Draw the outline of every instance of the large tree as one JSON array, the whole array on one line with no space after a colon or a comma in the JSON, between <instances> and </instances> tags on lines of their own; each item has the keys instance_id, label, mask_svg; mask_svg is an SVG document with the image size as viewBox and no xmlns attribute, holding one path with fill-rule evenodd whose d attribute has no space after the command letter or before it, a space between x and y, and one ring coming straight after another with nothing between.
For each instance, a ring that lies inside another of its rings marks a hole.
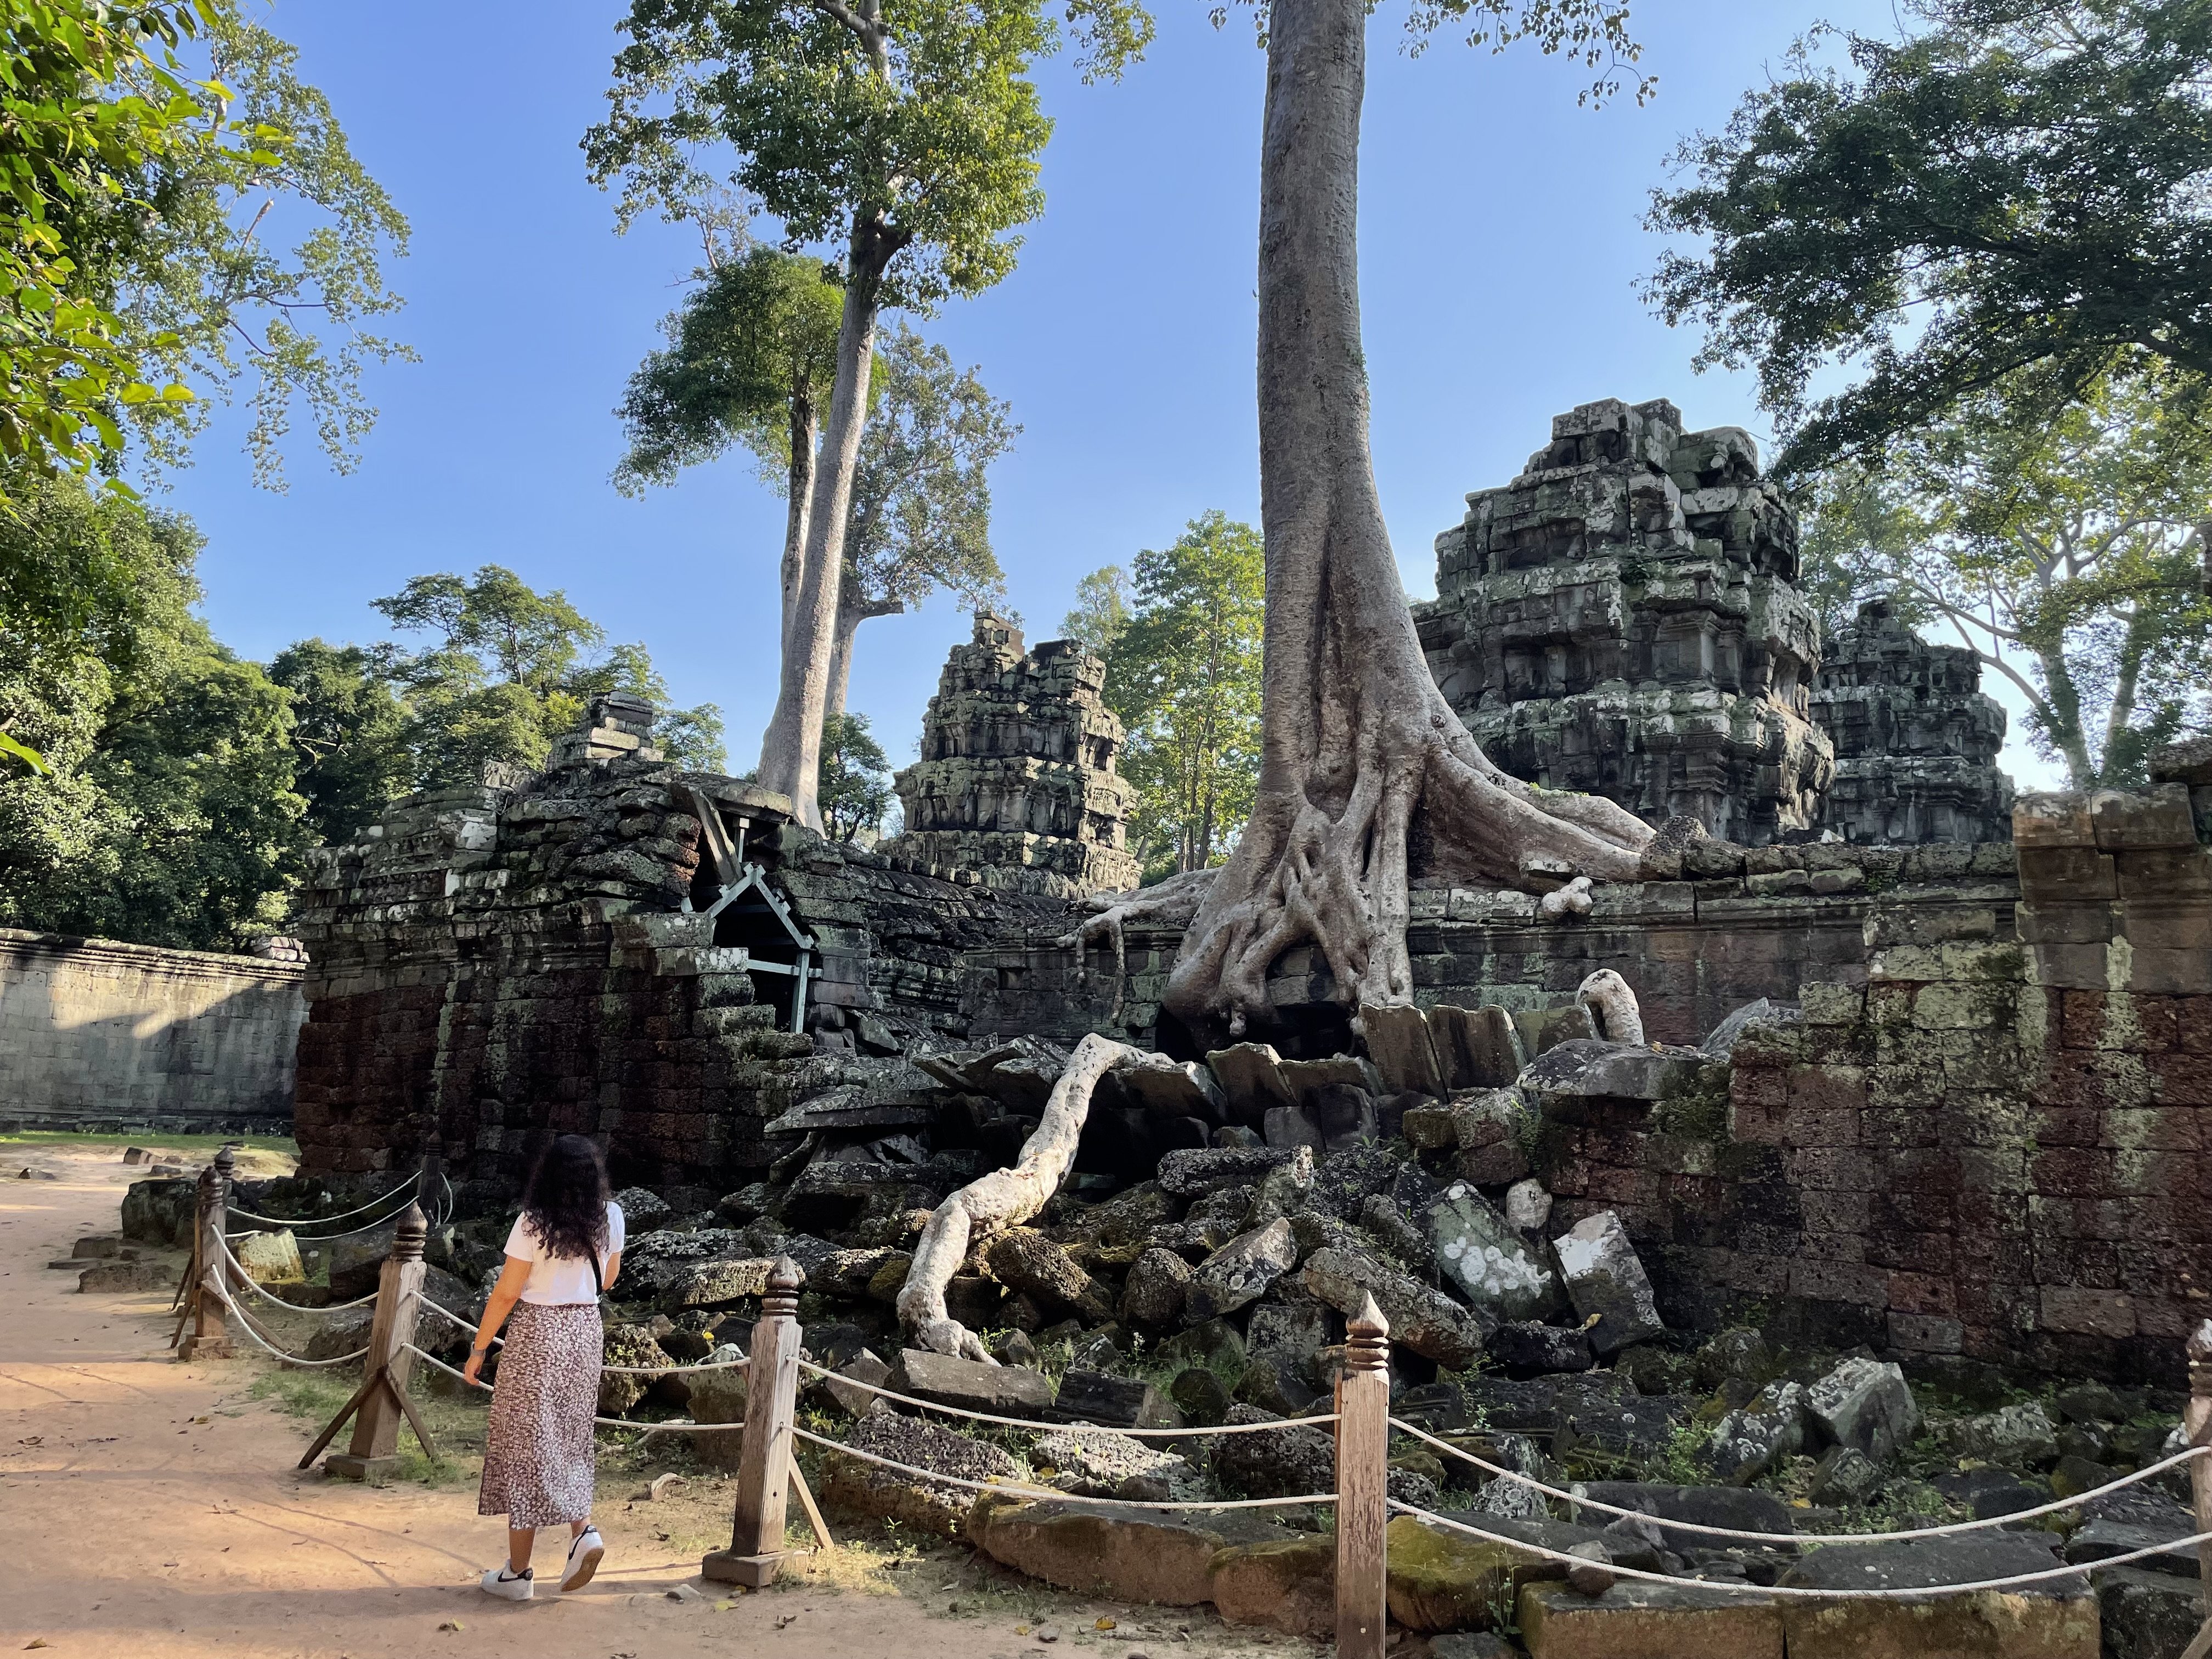
<instances>
[{"instance_id":1,"label":"large tree","mask_svg":"<svg viewBox=\"0 0 2212 1659\"><path fill-rule=\"evenodd\" d=\"M1259 532L1216 510L1190 522L1182 536L1165 549L1142 550L1134 561L1133 601L1106 644L1106 698L1127 729L1121 769L1138 792L1131 842L1148 871L1185 873L1207 868L1237 834L1250 809L1260 761L1264 556ZM1085 580L1093 599L1113 589L1101 571ZM1086 625L1093 619L1079 614L1069 620Z\"/></svg>"},{"instance_id":2,"label":"large tree","mask_svg":"<svg viewBox=\"0 0 2212 1659\"><path fill-rule=\"evenodd\" d=\"M1310 943L1326 957L1340 1000L1351 1004L1407 1004L1414 989L1405 938L1415 848L1425 874L1509 885L1545 887L1569 877L1631 878L1652 830L1607 799L1542 791L1505 775L1483 755L1429 677L1380 509L1369 447L1369 391L1360 334L1357 257L1357 185L1368 7L1360 0L1273 0L1266 16L1267 90L1261 161L1258 397L1267 590L1261 773L1252 812L1235 853L1206 891L1171 972L1166 1006L1188 1025L1237 1031L1273 1016L1265 977L1283 952ZM1609 0L1481 0L1416 7L1416 26L1471 15L1477 39L1527 36L1594 64L1633 53L1622 9Z\"/></svg>"},{"instance_id":3,"label":"large tree","mask_svg":"<svg viewBox=\"0 0 2212 1659\"><path fill-rule=\"evenodd\" d=\"M787 524L781 572L783 629L787 632L799 587L822 412L831 393L842 304L842 289L819 260L760 246L724 255L709 238L710 264L680 309L664 323L668 345L650 355L631 380L621 410L630 447L615 474L616 486L628 495L672 482L684 467L722 456L733 443L750 451L787 496Z\"/></svg>"},{"instance_id":4,"label":"large tree","mask_svg":"<svg viewBox=\"0 0 2212 1659\"><path fill-rule=\"evenodd\" d=\"M801 821L818 829L817 771L840 606L852 485L866 417L877 320L885 306L927 309L951 295L979 293L1011 270L1018 243L1007 233L1042 211L1036 159L1051 130L1026 76L1035 59L1056 49L1059 26L1038 0L927 1L887 10L878 0L635 0L623 27L631 40L616 58L611 115L585 140L593 177L626 180L626 206L678 212L710 188L704 155L723 146L735 158L730 182L763 204L793 242L841 248L844 290L835 382L809 513L806 548L776 706L763 744L760 781L790 795ZM1092 70L1112 74L1146 41L1150 21L1127 0L1074 0L1065 12L1087 45Z\"/></svg>"},{"instance_id":5,"label":"large tree","mask_svg":"<svg viewBox=\"0 0 2212 1659\"><path fill-rule=\"evenodd\" d=\"M1652 227L1705 240L1663 257L1649 294L1671 323L1694 319L1708 330L1701 362L1757 368L1763 402L1791 439L1777 465L1793 472L1844 456L1869 462L1891 441L1930 427L2008 379L2033 371L2055 408L2118 374L2157 374L2197 409L2212 366L2212 221L2203 182L2212 171L2212 9L2201 0L1924 0L1909 9L1923 28L1902 40L1846 34L1849 69L1820 67L1816 34L1781 75L1748 94L1722 131L1690 138L1679 155L1688 182L1656 195ZM1838 366L1863 372L1844 391L1815 395Z\"/></svg>"},{"instance_id":6,"label":"large tree","mask_svg":"<svg viewBox=\"0 0 2212 1659\"><path fill-rule=\"evenodd\" d=\"M1953 633L2026 700L2036 746L2063 763L2075 789L2141 787L2148 749L2203 728L2212 715L2212 605L2203 589L2203 516L2212 495L2212 434L2141 376L2092 384L2074 404L2053 409L2033 380L1972 399L1947 421L1885 447L1881 470L1842 465L1820 478L1807 537L1808 571L1824 591L1839 595L1891 594L1913 620Z\"/></svg>"},{"instance_id":7,"label":"large tree","mask_svg":"<svg viewBox=\"0 0 2212 1659\"><path fill-rule=\"evenodd\" d=\"M860 623L872 617L904 613L939 588L950 590L971 608L992 605L1002 594L1002 576L991 545L988 466L1010 448L1022 428L1009 419L1009 405L991 397L973 368L958 371L944 346L928 343L902 323L878 351L874 384L881 388L863 437L855 473L828 696L829 719L844 713L855 637Z\"/></svg>"}]
</instances>

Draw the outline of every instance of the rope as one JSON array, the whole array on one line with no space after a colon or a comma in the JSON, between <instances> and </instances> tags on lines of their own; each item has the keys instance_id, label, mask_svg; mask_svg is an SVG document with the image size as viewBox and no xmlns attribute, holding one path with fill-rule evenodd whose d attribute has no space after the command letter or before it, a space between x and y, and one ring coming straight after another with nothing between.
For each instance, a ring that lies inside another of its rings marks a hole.
<instances>
[{"instance_id":1,"label":"rope","mask_svg":"<svg viewBox=\"0 0 2212 1659\"><path fill-rule=\"evenodd\" d=\"M313 1225L350 1218L374 1209L395 1195L409 1192L419 1186L422 1172L418 1170L412 1177L353 1210L326 1216L295 1218L272 1218L226 1206L227 1217L235 1217L267 1223L284 1228L295 1228L301 1225Z\"/></svg>"},{"instance_id":2,"label":"rope","mask_svg":"<svg viewBox=\"0 0 2212 1659\"><path fill-rule=\"evenodd\" d=\"M635 1419L594 1416L592 1420L597 1425L641 1431L648 1434L664 1432L742 1432L742 1424L653 1423ZM465 1373L436 1358L410 1342L401 1345L409 1352L441 1371L485 1393L493 1392L490 1385L467 1378Z\"/></svg>"},{"instance_id":3,"label":"rope","mask_svg":"<svg viewBox=\"0 0 2212 1659\"><path fill-rule=\"evenodd\" d=\"M985 1413L928 1401L842 1376L817 1364L801 1358L799 1368L882 1398L896 1401L924 1410L1041 1433L1069 1427L1091 1427L1139 1438L1178 1438L1237 1434L1334 1424L1340 1419L1333 1413L1244 1425L1224 1425L1206 1428L1121 1428L1094 1425L1062 1425Z\"/></svg>"},{"instance_id":4,"label":"rope","mask_svg":"<svg viewBox=\"0 0 2212 1659\"><path fill-rule=\"evenodd\" d=\"M1394 1417L1389 1425L1492 1474L1567 1503L1618 1516L1651 1521L1669 1530L1763 1543L1836 1544L1909 1540L1958 1534L2009 1526L2078 1506L2084 1502L2143 1481L2195 1458L2212 1453L2212 1447L2192 1447L2094 1490L2033 1508L1980 1520L1881 1534L1773 1534L1735 1529L1672 1520L1563 1491L1483 1459Z\"/></svg>"},{"instance_id":5,"label":"rope","mask_svg":"<svg viewBox=\"0 0 2212 1659\"><path fill-rule=\"evenodd\" d=\"M327 1316L360 1307L375 1302L378 1292L349 1302L318 1308L292 1304L273 1295L253 1279L249 1271L244 1267L225 1242L222 1246L223 1255L229 1266L237 1272L245 1286L265 1300L289 1311L315 1316Z\"/></svg>"},{"instance_id":6,"label":"rope","mask_svg":"<svg viewBox=\"0 0 2212 1659\"><path fill-rule=\"evenodd\" d=\"M337 1233L307 1235L304 1242L313 1244L322 1244L344 1238L362 1236L380 1231L393 1220L398 1212L394 1212L365 1225ZM247 1237L264 1229L253 1228L224 1234L225 1239ZM295 1225L292 1223L278 1221L274 1224L278 1228L289 1231ZM226 1212L226 1220L234 1212Z\"/></svg>"},{"instance_id":7,"label":"rope","mask_svg":"<svg viewBox=\"0 0 2212 1659\"><path fill-rule=\"evenodd\" d=\"M1074 1500L1075 1495L1064 1491L1005 1481L981 1482L937 1473L864 1451L793 1425L793 1435L836 1453L875 1464L927 1481L983 1492L1004 1493L1060 1501ZM1331 1493L1285 1498L1210 1501L1148 1501L1087 1497L1074 1501L1143 1510L1214 1510L1233 1509L1285 1507L1336 1504L1339 1495Z\"/></svg>"},{"instance_id":8,"label":"rope","mask_svg":"<svg viewBox=\"0 0 2212 1659\"><path fill-rule=\"evenodd\" d=\"M261 1334L245 1310L208 1281L203 1281L203 1291L214 1295L229 1311L237 1315L242 1330L259 1346L287 1364L307 1368L327 1368L352 1363L363 1358L370 1350L366 1346L353 1353L330 1359L312 1359L290 1354L273 1345Z\"/></svg>"},{"instance_id":9,"label":"rope","mask_svg":"<svg viewBox=\"0 0 2212 1659\"><path fill-rule=\"evenodd\" d=\"M640 1375L658 1377L681 1373L749 1369L750 1359L743 1357L734 1360L655 1368L602 1365L602 1374ZM439 1304L425 1298L423 1305L434 1310L459 1328L473 1334L477 1328ZM507 1345L504 1338L495 1337L491 1340L495 1347L502 1347Z\"/></svg>"},{"instance_id":10,"label":"rope","mask_svg":"<svg viewBox=\"0 0 2212 1659\"><path fill-rule=\"evenodd\" d=\"M1913 1601L2020 1587L2067 1578L2079 1578L2086 1589L2092 1569L2100 1571L2168 1553L2184 1551L2212 1540L2212 1531L2077 1565L2062 1565L2047 1570L1963 1583L1905 1589L1815 1589L1760 1585L1726 1579L1692 1579L1607 1564L1494 1534L1393 1499L1387 1506L1427 1524L1443 1527L1538 1557L1573 1565L1597 1565L1614 1577L1753 1595L1817 1601L1849 1599ZM1900 1534L1853 1535L1851 1541L1861 1544L1888 1542ZM1659 1526L1678 1525L1660 1520Z\"/></svg>"}]
</instances>

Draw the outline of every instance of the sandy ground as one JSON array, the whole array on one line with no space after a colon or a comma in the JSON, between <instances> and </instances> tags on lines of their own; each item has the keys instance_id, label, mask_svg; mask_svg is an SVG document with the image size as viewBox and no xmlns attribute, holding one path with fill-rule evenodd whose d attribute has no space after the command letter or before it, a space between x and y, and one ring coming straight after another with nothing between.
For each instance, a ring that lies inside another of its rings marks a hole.
<instances>
[{"instance_id":1,"label":"sandy ground","mask_svg":"<svg viewBox=\"0 0 2212 1659\"><path fill-rule=\"evenodd\" d=\"M269 1366L251 1359L177 1364L167 1352L168 1293L80 1295L74 1273L46 1268L82 1233L113 1231L126 1174L113 1151L38 1148L11 1160L0 1198L0 1505L11 1557L0 1574L0 1654L42 1646L58 1656L323 1659L465 1655L479 1659L660 1659L757 1650L788 1659L1068 1659L1081 1647L1102 1659L1185 1659L1231 1651L1313 1654L1309 1644L1224 1628L1205 1609L1134 1609L1020 1589L1021 1611L1011 1611L1006 1575L950 1547L861 1588L834 1589L805 1578L729 1601L670 1599L699 1580L686 1533L642 1506L602 1509L610 1553L595 1581L579 1595L507 1605L474 1588L503 1547L498 1523L476 1516L473 1487L363 1486L293 1469L312 1430L249 1395ZM1017 1627L1042 1613L1068 1634L1049 1650ZM948 1605L970 1589L984 1592L981 1616L949 1616ZM58 1181L14 1179L23 1164L58 1172ZM1115 1634L1091 1634L1099 1616L1119 1620Z\"/></svg>"}]
</instances>

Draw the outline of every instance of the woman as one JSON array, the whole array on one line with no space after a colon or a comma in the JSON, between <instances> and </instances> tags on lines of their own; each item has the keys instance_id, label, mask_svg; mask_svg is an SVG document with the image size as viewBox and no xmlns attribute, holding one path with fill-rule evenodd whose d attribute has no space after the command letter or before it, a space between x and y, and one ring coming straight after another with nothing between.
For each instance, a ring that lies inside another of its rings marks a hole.
<instances>
[{"instance_id":1,"label":"woman","mask_svg":"<svg viewBox=\"0 0 2212 1659\"><path fill-rule=\"evenodd\" d=\"M505 1600L528 1601L534 1592L531 1559L537 1528L567 1524L573 1537L559 1588L574 1591L590 1580L605 1553L604 1539L590 1521L595 1474L593 1424L603 1355L603 1332L597 1299L617 1276L625 1234L623 1212L611 1199L601 1152L588 1137L566 1133L551 1141L532 1172L521 1212L505 1244L505 1265L487 1303L464 1373L473 1382L509 1313L514 1316L495 1382L478 1513L508 1516L507 1564L483 1574L482 1589Z\"/></svg>"}]
</instances>

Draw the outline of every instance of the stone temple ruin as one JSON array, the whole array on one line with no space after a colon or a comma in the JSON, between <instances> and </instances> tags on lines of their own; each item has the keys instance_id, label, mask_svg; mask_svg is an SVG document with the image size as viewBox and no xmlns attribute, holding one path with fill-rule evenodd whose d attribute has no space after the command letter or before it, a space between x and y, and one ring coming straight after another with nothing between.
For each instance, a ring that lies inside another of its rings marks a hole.
<instances>
[{"instance_id":1,"label":"stone temple ruin","mask_svg":"<svg viewBox=\"0 0 2212 1659\"><path fill-rule=\"evenodd\" d=\"M1991 762L2002 726L1964 665L1869 607L1824 663L1792 579L1796 529L1740 433L1689 434L1662 404L1585 405L1511 486L1476 495L1419 624L1441 683L1500 760L1557 787L1601 789L1644 812L1706 815L1717 836L1655 849L1635 879L1595 886L1588 915L1546 915L1534 895L1416 882L1409 938L1414 1006L1345 1010L1323 960L1293 951L1270 975L1278 1024L1226 1047L1183 1029L1160 1006L1180 928L1131 920L1112 942L1076 943L1088 893L1133 881L1097 660L984 618L948 665L918 763L899 777L908 831L877 851L830 845L792 823L787 801L652 755L647 709L608 701L542 772L410 799L313 866L296 925L310 954L297 1110L301 1176L256 1191L257 1209L378 1187L434 1155L457 1189L429 1254L466 1297L495 1268L522 1170L552 1132L604 1135L633 1230L609 1350L649 1370L744 1338L778 1255L799 1264L809 1348L840 1375L996 1415L1121 1427L1249 1422L1326 1410L1353 1313L1371 1295L1390 1322L1392 1411L1545 1480L1661 1516L1787 1533L1811 1510L1830 1529L2031 1509L2160 1461L2179 1410L2183 1337L2205 1316L2212 1273L2212 744L2161 750L2148 793L2012 796ZM1049 1433L1020 1455L839 1393L833 1376L814 1397L854 1447L967 1480L1042 1479L1072 1494L1204 1500L1317 1491L1328 1436L1245 1435L1196 1445ZM1146 1052L1098 1083L1066 1183L1024 1223L973 1239L944 1289L949 1317L988 1339L996 1367L918 1348L896 1304L933 1210L1028 1146L1073 1046L1097 1032ZM1407 1455L1390 1491L1670 1575L1772 1575L1774 1556L1613 1528ZM1087 1589L1094 1558L1058 1567L1028 1511L845 1460L829 1468L831 1503L967 1540L998 1559ZM2011 1547L2086 1562L2192 1530L2169 1474L2059 1534L2004 1534ZM2191 1588L2158 1559L2099 1577L2106 1636L2152 1629ZM1223 1612L1302 1632L1311 1596L1216 1596ZM650 1376L611 1378L612 1410L675 1401ZM682 1405L702 1424L743 1414L702 1381ZM1297 1518L1239 1541L1295 1558ZM1624 1041L1609 975L1632 992L1643 1028ZM1483 1628L1479 1598L1427 1625L1419 1630ZM2008 1656L2094 1653L2015 1635Z\"/></svg>"},{"instance_id":2,"label":"stone temple ruin","mask_svg":"<svg viewBox=\"0 0 2212 1659\"><path fill-rule=\"evenodd\" d=\"M906 829L884 849L901 866L1018 892L1064 898L1135 886L1141 872L1124 843L1132 791L1115 771L1122 725L1103 702L1104 662L1067 641L1050 641L1026 653L1019 629L988 612L977 612L973 643L953 649L925 718L920 759L896 776Z\"/></svg>"}]
</instances>

